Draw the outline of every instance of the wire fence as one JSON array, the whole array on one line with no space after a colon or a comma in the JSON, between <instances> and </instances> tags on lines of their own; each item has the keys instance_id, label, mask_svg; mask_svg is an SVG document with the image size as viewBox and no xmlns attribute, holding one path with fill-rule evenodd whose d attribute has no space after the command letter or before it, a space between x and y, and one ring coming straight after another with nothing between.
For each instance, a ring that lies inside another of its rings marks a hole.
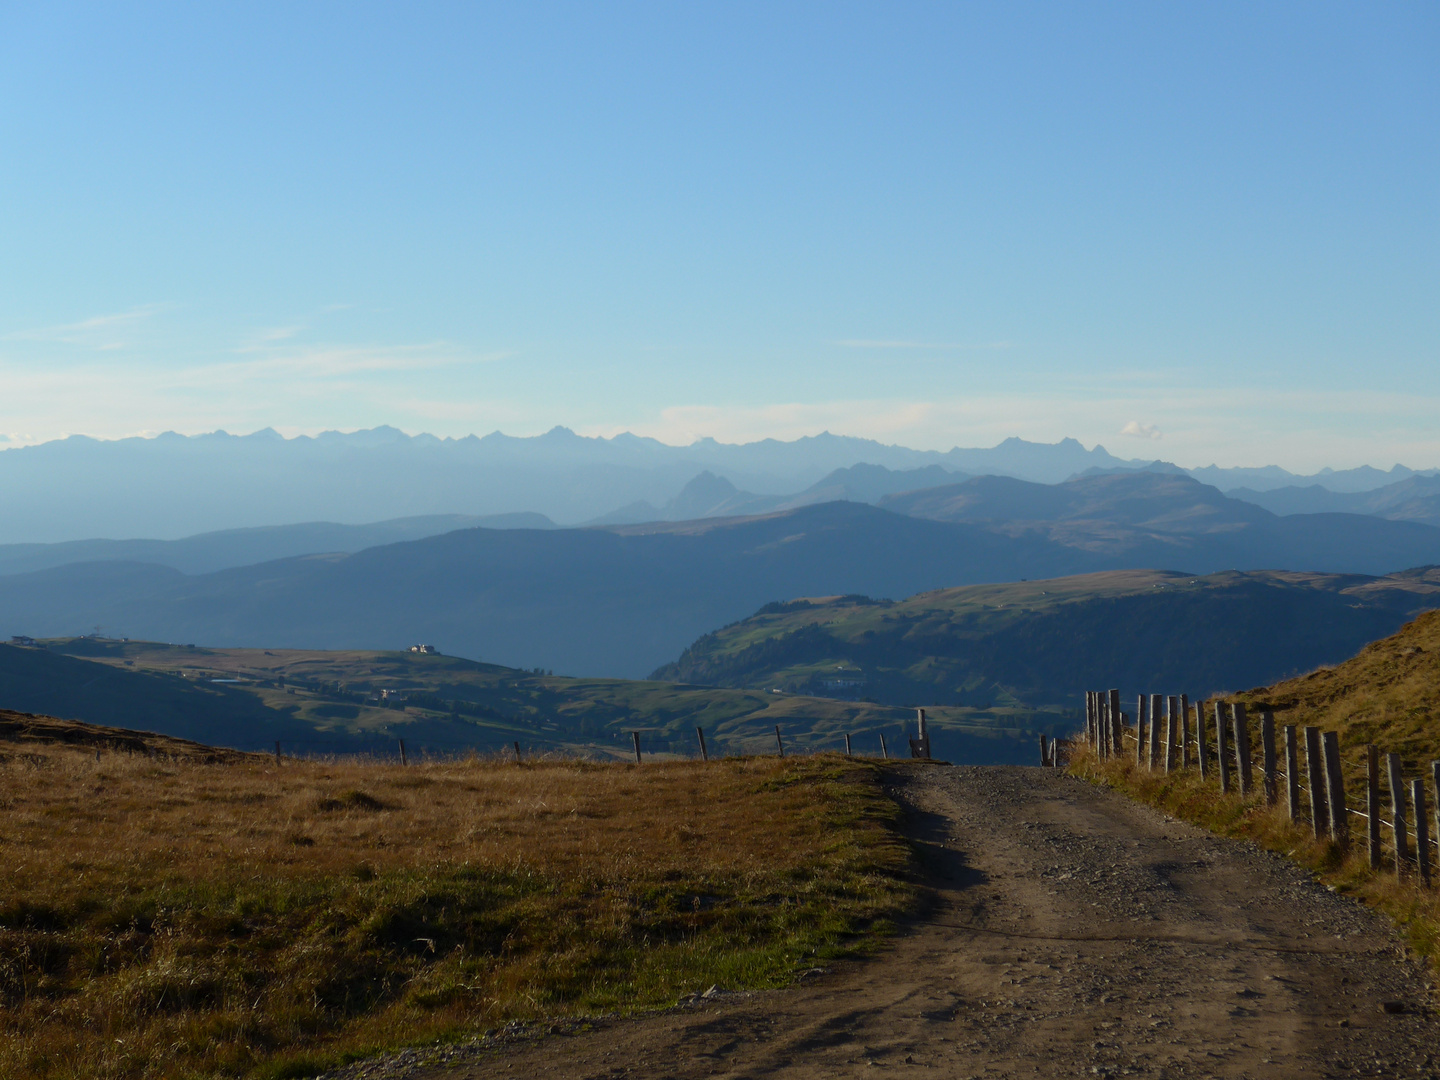
<instances>
[{"instance_id":1,"label":"wire fence","mask_svg":"<svg viewBox=\"0 0 1440 1080\"><path fill-rule=\"evenodd\" d=\"M1271 710L1260 709L1258 731L1253 730L1245 703L1215 700L1190 703L1187 695L1138 694L1134 714L1122 710L1118 689L1085 693L1085 730L1075 741L1085 744L1102 760L1132 755L1138 767L1165 773L1197 769L1203 783L1215 775L1222 794L1277 804L1283 793L1291 822L1308 823L1316 837L1349 847L1351 818L1364 821L1370 865L1378 870L1388 859L1398 876L1416 874L1424 886L1431 881L1432 849L1440 855L1440 761L1430 762L1429 779L1405 778L1402 757L1367 744L1358 754L1342 755L1338 733L1312 726L1276 725ZM1348 805L1346 774L1353 778L1358 770L1364 777L1365 810ZM1042 763L1056 766L1061 755L1058 739L1055 747L1042 746ZM1380 809L1388 801L1389 817Z\"/></svg>"}]
</instances>

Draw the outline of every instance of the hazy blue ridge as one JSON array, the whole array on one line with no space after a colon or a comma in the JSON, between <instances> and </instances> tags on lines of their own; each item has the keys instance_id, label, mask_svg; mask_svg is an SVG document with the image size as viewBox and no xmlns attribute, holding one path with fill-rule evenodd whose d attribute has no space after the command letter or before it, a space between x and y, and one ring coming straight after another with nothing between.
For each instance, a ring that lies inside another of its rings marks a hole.
<instances>
[{"instance_id":1,"label":"hazy blue ridge","mask_svg":"<svg viewBox=\"0 0 1440 1080\"><path fill-rule=\"evenodd\" d=\"M356 552L304 556L196 575L134 562L91 562L0 578L0 632L58 636L87 632L98 624L110 635L224 646L391 649L426 640L453 654L524 668L539 666L574 675L644 676L706 632L745 617L769 601L853 593L894 598L960 585L1143 567L1201 573L1232 569L1283 569L1379 575L1440 562L1440 527L1352 514L1278 516L1183 476L1138 471L1047 486L988 476L888 499L899 513L858 502L830 502L753 517L547 530L466 529Z\"/></svg>"},{"instance_id":2,"label":"hazy blue ridge","mask_svg":"<svg viewBox=\"0 0 1440 1080\"><path fill-rule=\"evenodd\" d=\"M1087 449L1071 438L1044 445L1012 437L992 448L922 451L828 433L789 441L768 440L736 445L704 439L682 448L627 434L606 438L580 436L562 427L525 439L500 434L443 439L383 428L286 439L268 430L241 437L222 432L102 441L81 436L0 451L0 483L6 513L0 516L0 543L52 543L93 537L177 539L217 531L324 521L351 524L440 515L483 516L530 512L564 524L644 518L647 504L663 519L689 483L707 472L733 486L746 514L838 498L870 502L888 493L873 466L893 472L931 470L919 486L936 486L938 470L970 476L991 474L1050 484L1093 471L1159 469L1166 463L1117 458L1100 445ZM1313 483L1332 491L1370 490L1415 475L1408 468L1326 471L1306 479L1276 468L1222 469L1192 469L1189 474L1220 488L1239 487L1260 490ZM872 466L870 475L835 476L860 466Z\"/></svg>"}]
</instances>

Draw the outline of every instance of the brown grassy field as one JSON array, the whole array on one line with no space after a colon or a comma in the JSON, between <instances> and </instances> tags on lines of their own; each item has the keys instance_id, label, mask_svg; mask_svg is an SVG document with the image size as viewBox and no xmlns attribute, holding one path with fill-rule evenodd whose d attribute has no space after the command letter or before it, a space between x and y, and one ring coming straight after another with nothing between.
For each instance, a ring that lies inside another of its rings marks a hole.
<instances>
[{"instance_id":1,"label":"brown grassy field","mask_svg":"<svg viewBox=\"0 0 1440 1080\"><path fill-rule=\"evenodd\" d=\"M55 744L0 741L0 856L6 866L0 909L0 1077L299 1076L375 1049L472 1033L511 1019L652 1008L717 983L731 988L781 985L822 958L865 944L913 900L907 846L896 832L897 810L881 789L882 766L830 757L628 765L546 761L519 765L476 760L399 765L284 761L254 756L224 764Z\"/></svg>"},{"instance_id":2,"label":"brown grassy field","mask_svg":"<svg viewBox=\"0 0 1440 1080\"><path fill-rule=\"evenodd\" d=\"M1271 710L1278 725L1314 726L1339 733L1348 808L1365 808L1366 744L1403 756L1405 779L1425 778L1432 837L1435 831L1435 794L1429 782L1431 761L1440 759L1440 611L1423 614L1392 636L1373 643L1347 662L1226 699L1245 702L1251 718ZM1258 791L1248 800L1220 794L1214 773L1205 785L1194 768L1166 775L1137 767L1130 758L1100 762L1084 748L1077 748L1070 768L1078 774L1115 787L1171 813L1225 834L1246 837L1300 861L1327 883L1387 912L1406 928L1417 951L1440 966L1440 888L1422 889L1412 873L1397 882L1389 828L1381 829L1388 856L1380 872L1369 868L1364 819L1352 816L1350 846L1344 850L1329 839L1316 841L1307 817L1297 824L1289 821L1282 781L1277 806L1267 806ZM1259 723L1252 720L1250 728L1259 789ZM1389 820L1389 794L1382 765L1382 818ZM1432 846L1436 882L1440 884L1440 863ZM1410 847L1414 849L1412 809ZM1302 803L1307 803L1302 779Z\"/></svg>"}]
</instances>

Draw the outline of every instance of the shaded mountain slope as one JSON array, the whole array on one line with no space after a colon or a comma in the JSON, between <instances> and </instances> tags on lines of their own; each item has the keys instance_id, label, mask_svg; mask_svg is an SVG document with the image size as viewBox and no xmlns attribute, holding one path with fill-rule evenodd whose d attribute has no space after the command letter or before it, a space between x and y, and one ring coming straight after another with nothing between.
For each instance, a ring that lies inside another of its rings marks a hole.
<instances>
[{"instance_id":1,"label":"shaded mountain slope","mask_svg":"<svg viewBox=\"0 0 1440 1080\"><path fill-rule=\"evenodd\" d=\"M80 562L103 561L126 561L151 563L195 574L302 555L331 552L354 552L370 547L430 536L465 528L553 528L554 524L540 514L521 513L484 517L448 515L395 519L361 526L323 522L226 530L175 540L132 539L128 540L93 539L50 544L0 544L0 575L22 573Z\"/></svg>"},{"instance_id":2,"label":"shaded mountain slope","mask_svg":"<svg viewBox=\"0 0 1440 1080\"><path fill-rule=\"evenodd\" d=\"M639 524L660 521L685 521L711 517L763 515L833 501L875 503L886 495L939 485L953 484L966 478L966 474L950 471L938 465L896 471L879 465L859 464L834 471L799 493L780 495L760 495L739 489L730 481L707 470L691 479L677 496L660 508L643 501L626 505L589 523L593 526Z\"/></svg>"},{"instance_id":3,"label":"shaded mountain slope","mask_svg":"<svg viewBox=\"0 0 1440 1080\"><path fill-rule=\"evenodd\" d=\"M272 709L252 695L227 685L190 681L160 672L123 670L47 649L0 645L0 709L54 716L114 727L161 733L178 738L250 749L270 748L276 739L291 739L307 731L283 711Z\"/></svg>"},{"instance_id":4,"label":"shaded mountain slope","mask_svg":"<svg viewBox=\"0 0 1440 1080\"><path fill-rule=\"evenodd\" d=\"M0 632L62 637L99 627L114 636L234 646L394 649L425 640L453 653L525 668L539 666L573 674L638 677L678 655L687 643L772 601L802 596L849 594L899 598L935 588L1135 567L1173 568L1195 573L1285 567L1336 572L1381 573L1440 561L1440 528L1352 515L1275 516L1182 478L1151 475L1150 482L1186 485L1180 494L1143 498L1125 492L1124 477L1102 477L1061 487L1071 491L1088 484L1100 489L1118 522L1079 518L1035 522L933 521L852 502L827 503L773 514L575 530L464 530L354 553L308 556L190 576L163 567L119 562L83 564L0 578Z\"/></svg>"},{"instance_id":5,"label":"shaded mountain slope","mask_svg":"<svg viewBox=\"0 0 1440 1080\"><path fill-rule=\"evenodd\" d=\"M883 702L937 702L981 708L998 705L1054 710L1073 706L1074 687L1087 685L1170 686L1201 693L1253 684L1342 659L1366 642L1390 633L1416 612L1440 604L1440 571L1430 569L1385 578L1272 572L1222 573L1201 577L1151 571L1110 572L1049 581L964 587L923 594L898 603L849 596L769 605L750 618L699 639L678 660L655 671L656 678L735 687L778 686L797 692L868 698Z\"/></svg>"},{"instance_id":6,"label":"shaded mountain slope","mask_svg":"<svg viewBox=\"0 0 1440 1080\"><path fill-rule=\"evenodd\" d=\"M930 520L984 524L1012 536L1039 535L1064 545L1114 557L1131 566L1182 566L1197 572L1223 568L1247 569L1280 567L1335 572L1386 573L1404 566L1440 561L1440 530L1417 522L1385 520L1362 514L1334 513L1280 516L1180 474L1134 471L1081 477L1054 486L996 476L980 477L958 484L881 498L881 507Z\"/></svg>"},{"instance_id":7,"label":"shaded mountain slope","mask_svg":"<svg viewBox=\"0 0 1440 1080\"><path fill-rule=\"evenodd\" d=\"M1227 492L1231 497L1249 502L1281 515L1335 512L1363 514L1440 526L1440 476L1412 476L1374 490L1361 492L1337 492L1318 485L1302 487L1291 486L1262 491L1241 488Z\"/></svg>"},{"instance_id":8,"label":"shaded mountain slope","mask_svg":"<svg viewBox=\"0 0 1440 1080\"><path fill-rule=\"evenodd\" d=\"M703 632L734 620L772 599L808 593L858 592L903 595L960 581L995 580L1088 567L1091 557L1039 538L1014 540L983 528L922 521L851 503L833 503L774 516L604 530L467 530L348 555L313 556L189 577L161 568L119 563L89 564L0 579L0 627L37 636L69 635L101 626L111 635L223 645L390 649L425 640L451 652L523 667L542 666L572 673L642 676Z\"/></svg>"},{"instance_id":9,"label":"shaded mountain slope","mask_svg":"<svg viewBox=\"0 0 1440 1080\"><path fill-rule=\"evenodd\" d=\"M1065 522L1100 522L1105 526L1194 535L1234 529L1270 520L1274 515L1251 504L1227 497L1219 490L1180 474L1139 471L1082 477L1051 486L998 476L979 477L953 485L886 497L880 501L885 508L909 515L944 521Z\"/></svg>"}]
</instances>

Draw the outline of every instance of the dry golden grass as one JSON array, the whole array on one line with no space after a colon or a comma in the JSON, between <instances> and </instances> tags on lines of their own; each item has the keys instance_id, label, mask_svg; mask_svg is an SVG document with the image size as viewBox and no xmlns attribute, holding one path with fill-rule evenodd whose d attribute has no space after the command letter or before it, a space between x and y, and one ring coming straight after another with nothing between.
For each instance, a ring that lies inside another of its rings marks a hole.
<instances>
[{"instance_id":1,"label":"dry golden grass","mask_svg":"<svg viewBox=\"0 0 1440 1080\"><path fill-rule=\"evenodd\" d=\"M635 766L548 762L518 765L476 760L412 765L270 761L205 764L52 745L0 743L0 857L7 866L0 913L0 1077L296 1076L376 1048L472 1032L514 1018L654 1007L710 985L769 986L877 929L911 901L908 848L894 830L898 811L880 790L878 766L832 758L732 760Z\"/></svg>"},{"instance_id":2,"label":"dry golden grass","mask_svg":"<svg viewBox=\"0 0 1440 1080\"><path fill-rule=\"evenodd\" d=\"M1238 695L1234 699L1247 702L1251 712L1264 708L1274 711L1277 723L1315 726L1339 732L1342 747L1356 750L1346 760L1358 760L1359 749L1372 742L1383 752L1399 753L1404 758L1407 776L1429 776L1429 762L1440 758L1440 610L1421 615L1395 634L1368 645L1353 658L1335 667L1323 668L1300 677Z\"/></svg>"}]
</instances>

